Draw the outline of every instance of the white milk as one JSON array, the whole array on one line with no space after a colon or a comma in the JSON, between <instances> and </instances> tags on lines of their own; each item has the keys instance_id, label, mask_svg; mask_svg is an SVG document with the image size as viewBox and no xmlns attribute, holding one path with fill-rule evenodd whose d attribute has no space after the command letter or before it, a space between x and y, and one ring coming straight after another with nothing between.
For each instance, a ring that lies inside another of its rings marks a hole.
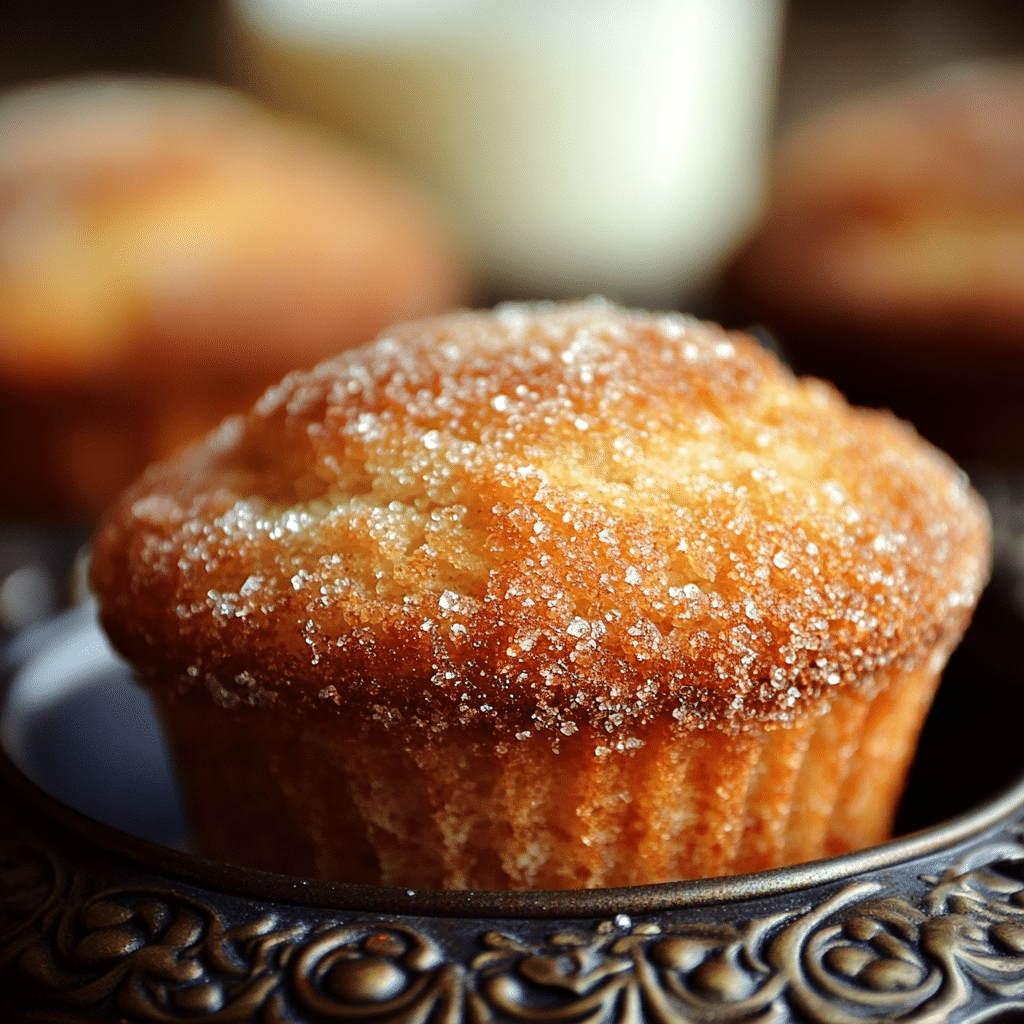
<instances>
[{"instance_id":1,"label":"white milk","mask_svg":"<svg viewBox=\"0 0 1024 1024\"><path fill-rule=\"evenodd\" d=\"M233 12L247 79L266 95L378 149L415 171L448 206L483 277L495 291L560 296L593 292L647 304L671 304L696 290L719 266L759 210L782 2L777 0L391 0L359 3L342 0L234 0Z\"/></svg>"}]
</instances>

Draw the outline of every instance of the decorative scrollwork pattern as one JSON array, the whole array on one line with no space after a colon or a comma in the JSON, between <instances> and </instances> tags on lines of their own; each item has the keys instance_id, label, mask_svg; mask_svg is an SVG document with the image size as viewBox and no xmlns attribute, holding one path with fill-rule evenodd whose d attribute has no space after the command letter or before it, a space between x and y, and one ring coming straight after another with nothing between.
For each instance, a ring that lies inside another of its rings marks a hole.
<instances>
[{"instance_id":1,"label":"decorative scrollwork pattern","mask_svg":"<svg viewBox=\"0 0 1024 1024\"><path fill-rule=\"evenodd\" d=\"M417 1024L428 1019L443 1024L454 1024L458 1021L462 973L457 965L445 963L443 953L437 945L420 932L400 924L378 925L331 926L318 931L305 943L294 964L292 979L297 1003L317 1020L392 1022L396 1024Z\"/></svg>"},{"instance_id":2,"label":"decorative scrollwork pattern","mask_svg":"<svg viewBox=\"0 0 1024 1024\"><path fill-rule=\"evenodd\" d=\"M743 904L720 905L717 923L686 909L635 923L623 914L611 921L549 925L536 921L459 922L417 918L371 919L271 905L265 912L238 897L227 909L210 895L169 885L123 885L94 888L40 843L0 842L0 987L18 993L27 1019L113 1019L143 1022L262 1022L339 1021L362 1024L768 1024L792 1020L837 1024L877 1024L898 1019L909 1024L938 1024L965 1008L994 1005L996 999L1024 1001L1024 843L1009 837L972 849L937 875L920 876L917 895L895 894L876 879L853 881L807 905L743 917Z\"/></svg>"}]
</instances>

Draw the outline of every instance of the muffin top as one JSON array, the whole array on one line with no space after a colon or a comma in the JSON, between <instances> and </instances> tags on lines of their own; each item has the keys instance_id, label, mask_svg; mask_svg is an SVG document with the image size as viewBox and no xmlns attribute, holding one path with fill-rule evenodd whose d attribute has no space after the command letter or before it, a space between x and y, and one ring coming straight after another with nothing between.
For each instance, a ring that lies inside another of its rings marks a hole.
<instances>
[{"instance_id":1,"label":"muffin top","mask_svg":"<svg viewBox=\"0 0 1024 1024\"><path fill-rule=\"evenodd\" d=\"M428 200L396 171L334 144L310 128L281 118L235 90L185 79L126 76L83 76L21 87L0 95L0 378L33 388L127 382L171 391L181 378L213 382L222 392L258 380L238 410L294 365L309 365L345 347L363 343L394 319L432 314L457 301L464 289L454 242Z\"/></svg>"},{"instance_id":2,"label":"muffin top","mask_svg":"<svg viewBox=\"0 0 1024 1024\"><path fill-rule=\"evenodd\" d=\"M576 304L509 305L396 327L371 344L288 378L267 392L246 417L228 420L204 442L153 468L111 508L97 533L92 574L107 631L149 684L207 688L222 705L273 701L367 716L395 729L483 728L509 741L540 729L556 738L590 728L621 750L636 742L630 729L658 715L692 728L759 729L820 708L837 686L871 689L884 673L941 664L963 629L989 572L989 524L983 505L952 462L887 413L853 409L825 382L795 377L750 338L682 315L626 311L594 299Z\"/></svg>"},{"instance_id":3,"label":"muffin top","mask_svg":"<svg viewBox=\"0 0 1024 1024\"><path fill-rule=\"evenodd\" d=\"M1024 136L1017 127L1024 116L1024 66L996 62L955 64L893 87L867 92L814 114L787 131L777 151L772 193L765 219L743 249L730 273L729 289L749 313L791 330L819 331L837 323L896 337L895 354L909 345L922 350L931 361L941 356L962 364L966 343L976 352L980 335L988 349L1019 350L1024 309Z\"/></svg>"}]
</instances>

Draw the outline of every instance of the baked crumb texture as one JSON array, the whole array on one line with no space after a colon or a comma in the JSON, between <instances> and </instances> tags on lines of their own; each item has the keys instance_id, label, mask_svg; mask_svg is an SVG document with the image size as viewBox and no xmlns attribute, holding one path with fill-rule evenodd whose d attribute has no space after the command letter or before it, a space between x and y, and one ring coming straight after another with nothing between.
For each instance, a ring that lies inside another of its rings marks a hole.
<instances>
[{"instance_id":1,"label":"baked crumb texture","mask_svg":"<svg viewBox=\"0 0 1024 1024\"><path fill-rule=\"evenodd\" d=\"M173 461L156 466L109 511L96 539L93 574L108 632L164 708L206 852L225 859L318 876L417 887L562 888L633 884L760 869L866 846L887 836L916 736L943 665L966 625L989 569L989 525L983 505L951 462L888 414L852 409L824 382L795 378L749 338L676 314L631 313L595 299L570 305L512 305L397 327L366 347L285 379L252 409Z\"/></svg>"}]
</instances>

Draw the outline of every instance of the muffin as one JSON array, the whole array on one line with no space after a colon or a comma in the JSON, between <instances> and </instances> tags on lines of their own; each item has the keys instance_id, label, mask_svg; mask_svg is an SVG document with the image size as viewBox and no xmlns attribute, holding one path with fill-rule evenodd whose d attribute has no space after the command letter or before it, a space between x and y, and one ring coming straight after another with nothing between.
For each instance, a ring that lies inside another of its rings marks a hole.
<instances>
[{"instance_id":1,"label":"muffin","mask_svg":"<svg viewBox=\"0 0 1024 1024\"><path fill-rule=\"evenodd\" d=\"M800 368L828 376L861 402L895 405L924 431L963 458L1024 457L1018 383L1024 370L1024 174L1024 66L991 62L955 65L897 85L859 95L815 113L788 130L777 149L766 217L734 260L724 283L732 319L769 324Z\"/></svg>"},{"instance_id":2,"label":"muffin","mask_svg":"<svg viewBox=\"0 0 1024 1024\"><path fill-rule=\"evenodd\" d=\"M86 78L26 86L0 100L0 396L0 512L61 512L86 517L97 514L153 460L216 426L229 413L243 411L285 373L366 341L395 320L438 313L463 299L461 270L451 238L424 198L395 173L280 120L234 91L197 82L130 78Z\"/></svg>"},{"instance_id":3,"label":"muffin","mask_svg":"<svg viewBox=\"0 0 1024 1024\"><path fill-rule=\"evenodd\" d=\"M964 630L989 569L989 524L983 505L951 462L889 414L853 409L825 382L797 379L749 337L677 314L632 313L595 300L565 305L512 305L407 324L269 390L246 417L233 419L181 456L152 468L110 508L96 535L92 576L107 631L159 706L182 774L201 851L226 861L311 876L407 887L502 889L620 886L752 871L852 850L887 838L914 743L946 659Z\"/></svg>"}]
</instances>

